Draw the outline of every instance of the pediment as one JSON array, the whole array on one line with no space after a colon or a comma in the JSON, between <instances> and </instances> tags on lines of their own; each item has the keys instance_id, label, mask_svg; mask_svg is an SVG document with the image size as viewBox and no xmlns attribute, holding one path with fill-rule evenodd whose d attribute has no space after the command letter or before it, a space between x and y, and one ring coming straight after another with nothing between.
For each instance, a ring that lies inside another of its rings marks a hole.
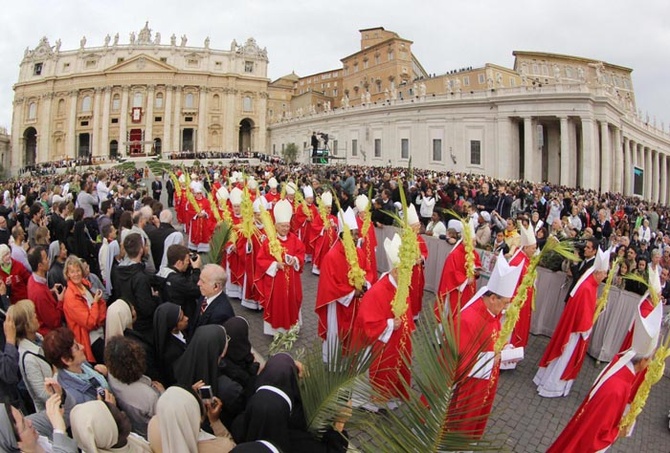
<instances>
[{"instance_id":1,"label":"pediment","mask_svg":"<svg viewBox=\"0 0 670 453\"><path fill-rule=\"evenodd\" d=\"M176 68L166 63L145 54L141 54L134 56L107 69L104 71L108 73L153 72L177 72Z\"/></svg>"}]
</instances>

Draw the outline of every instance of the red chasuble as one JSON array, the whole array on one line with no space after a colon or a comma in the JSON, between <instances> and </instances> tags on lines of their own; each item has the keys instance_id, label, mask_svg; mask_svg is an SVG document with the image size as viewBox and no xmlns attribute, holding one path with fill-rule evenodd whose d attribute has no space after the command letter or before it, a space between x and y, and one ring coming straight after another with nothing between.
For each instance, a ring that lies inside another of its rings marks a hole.
<instances>
[{"instance_id":1,"label":"red chasuble","mask_svg":"<svg viewBox=\"0 0 670 453\"><path fill-rule=\"evenodd\" d=\"M630 327L626 336L624 339L619 351L619 353L623 352L627 350L632 346L632 342L635 324L633 321ZM647 318L654 308L649 296L648 296L640 303L639 308L641 315L645 318Z\"/></svg>"},{"instance_id":2,"label":"red chasuble","mask_svg":"<svg viewBox=\"0 0 670 453\"><path fill-rule=\"evenodd\" d=\"M356 216L358 226L359 234L363 239L362 249L363 251L364 261L361 262L361 266L366 268L367 273L373 277L373 279L368 281L373 285L378 279L377 273L376 250L377 244L375 228L371 222L365 237L362 236L363 234L362 228L364 223L360 216Z\"/></svg>"},{"instance_id":3,"label":"red chasuble","mask_svg":"<svg viewBox=\"0 0 670 453\"><path fill-rule=\"evenodd\" d=\"M466 255L465 246L461 240L452 250L447 257L445 263L442 273L438 289L438 298L442 303L446 303L445 299L448 294L449 300L449 308L451 313L457 313L459 304L462 308L476 293L476 281L468 285L461 291L458 289L467 281L466 262ZM442 312L437 302L434 308L436 316L441 320ZM475 252L475 268L481 267L481 262L478 253Z\"/></svg>"},{"instance_id":4,"label":"red chasuble","mask_svg":"<svg viewBox=\"0 0 670 453\"><path fill-rule=\"evenodd\" d=\"M230 272L227 279L233 284L241 287L244 283L244 276L246 267L247 253L247 240L241 232L242 231L237 230L237 240L235 244L227 244L226 248L232 247L226 257ZM240 217L233 215L232 217L233 225L237 226L241 224L243 219Z\"/></svg>"},{"instance_id":5,"label":"red chasuble","mask_svg":"<svg viewBox=\"0 0 670 453\"><path fill-rule=\"evenodd\" d=\"M337 301L353 293L356 289L349 284L348 273L350 267L347 261L342 241L338 240L325 256L322 262L322 272L319 280L315 311L318 317L318 334L325 341L328 329L328 308L331 303L336 303L337 327L337 335L342 345L348 345L352 332L357 310L360 300L354 296L353 300L346 306ZM357 249L360 263L362 252Z\"/></svg>"},{"instance_id":6,"label":"red chasuble","mask_svg":"<svg viewBox=\"0 0 670 453\"><path fill-rule=\"evenodd\" d=\"M337 228L337 218L330 213L327 217L330 227L326 229L325 228L320 216L312 221L310 238L313 251L313 265L320 269L323 260L325 256L337 240L338 235Z\"/></svg>"},{"instance_id":7,"label":"red chasuble","mask_svg":"<svg viewBox=\"0 0 670 453\"><path fill-rule=\"evenodd\" d=\"M369 371L370 382L377 391L387 398L408 398L407 390L402 382L410 383L410 370L407 364L411 358L412 350L411 332L415 329L410 306L401 319L401 325L397 330L393 330L386 344L380 338L394 318L391 308L391 304L396 292L396 284L391 281L390 274L386 274L366 292L361 301L356 323L362 328L364 334L372 344L375 357Z\"/></svg>"},{"instance_id":8,"label":"red chasuble","mask_svg":"<svg viewBox=\"0 0 670 453\"><path fill-rule=\"evenodd\" d=\"M258 229L256 234L252 235L251 239L247 243L247 254L245 262L245 270L243 291L242 298L243 306L245 301L252 301L260 304L262 300L261 293L258 289L255 280L258 257L260 251L263 243L266 239L264 233L263 225L255 225ZM247 307L251 309L256 307Z\"/></svg>"},{"instance_id":9,"label":"red chasuble","mask_svg":"<svg viewBox=\"0 0 670 453\"><path fill-rule=\"evenodd\" d=\"M415 264L412 270L412 277L410 287L410 297L413 316L418 317L422 307L423 295L425 283L424 264L428 257L428 250L424 240L421 236L417 236L420 252L423 262L418 264Z\"/></svg>"},{"instance_id":10,"label":"red chasuble","mask_svg":"<svg viewBox=\"0 0 670 453\"><path fill-rule=\"evenodd\" d=\"M568 343L571 334L586 332L592 329L596 303L598 283L592 275L579 286L574 296L569 298L557 327L551 339L539 364L540 368L545 367L562 355L565 347ZM585 340L581 335L568 364L561 375L561 379L565 381L574 380L579 373L588 347L590 337Z\"/></svg>"},{"instance_id":11,"label":"red chasuble","mask_svg":"<svg viewBox=\"0 0 670 453\"><path fill-rule=\"evenodd\" d=\"M534 287L531 287L528 292L528 296L520 312L519 318L515 326L509 342L515 347L526 347L528 343L531 321L532 307L532 303L534 291ZM513 300L516 297L518 289L521 285L524 277L527 273L530 259L521 249L510 260L509 265L513 267L522 265L522 268L517 287L512 297Z\"/></svg>"},{"instance_id":12,"label":"red chasuble","mask_svg":"<svg viewBox=\"0 0 670 453\"><path fill-rule=\"evenodd\" d=\"M196 201L201 211L205 212L207 216L201 217L196 217L196 211L192 204L184 197L183 203L185 203L184 212L184 216L186 220L190 225L189 230L189 238L190 246L198 247L199 251L205 246L209 247L209 242L216 224L216 220L212 212L208 200L203 196L199 201L196 197Z\"/></svg>"},{"instance_id":13,"label":"red chasuble","mask_svg":"<svg viewBox=\"0 0 670 453\"><path fill-rule=\"evenodd\" d=\"M277 270L274 277L266 273L276 261L269 251L269 241L264 242L259 252L256 271L257 287L262 293L262 302L264 309L264 319L274 329L288 329L298 322L302 299L301 273L304 265L305 251L301 241L294 234L289 233L285 239L278 238L284 250L282 257L284 264L286 254L296 257L299 262L299 270L286 265L283 270Z\"/></svg>"},{"instance_id":14,"label":"red chasuble","mask_svg":"<svg viewBox=\"0 0 670 453\"><path fill-rule=\"evenodd\" d=\"M589 393L565 428L553 444L546 452L551 453L593 453L609 447L616 441L619 434L619 424L631 395L631 387L636 376L630 366L624 366L605 381L591 398ZM616 362L613 361L610 366Z\"/></svg>"},{"instance_id":15,"label":"red chasuble","mask_svg":"<svg viewBox=\"0 0 670 453\"><path fill-rule=\"evenodd\" d=\"M499 372L499 360L491 359L482 363L476 363L482 353L493 353L495 340L501 328L500 316L494 316L487 308L484 301L480 298L460 313L459 366L457 375L461 376L468 375L464 382L457 387L452 398L449 410L447 427L448 431L457 431L466 436L478 439L483 435L493 404L497 388ZM484 377L481 372L487 367L491 369L490 375Z\"/></svg>"}]
</instances>

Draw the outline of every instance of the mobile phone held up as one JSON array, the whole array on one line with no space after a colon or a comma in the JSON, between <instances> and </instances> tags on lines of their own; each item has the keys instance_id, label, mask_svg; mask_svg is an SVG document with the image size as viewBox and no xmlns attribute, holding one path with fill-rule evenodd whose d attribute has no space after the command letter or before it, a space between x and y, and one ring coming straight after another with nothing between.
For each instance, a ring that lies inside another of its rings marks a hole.
<instances>
[{"instance_id":1,"label":"mobile phone held up","mask_svg":"<svg viewBox=\"0 0 670 453\"><path fill-rule=\"evenodd\" d=\"M210 385L205 385L200 388L199 391L200 396L203 401L212 400L213 398L212 390Z\"/></svg>"}]
</instances>

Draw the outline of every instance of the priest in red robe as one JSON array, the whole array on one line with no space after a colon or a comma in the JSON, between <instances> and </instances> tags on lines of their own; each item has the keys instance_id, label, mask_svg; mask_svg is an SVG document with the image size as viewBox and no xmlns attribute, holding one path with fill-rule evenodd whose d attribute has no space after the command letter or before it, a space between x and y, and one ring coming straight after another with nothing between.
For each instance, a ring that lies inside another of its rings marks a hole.
<instances>
[{"instance_id":1,"label":"priest in red robe","mask_svg":"<svg viewBox=\"0 0 670 453\"><path fill-rule=\"evenodd\" d=\"M264 195L271 209L273 208L277 201L279 201L281 198L280 194L278 190L278 183L275 177L271 177L267 183L267 187L269 188Z\"/></svg>"},{"instance_id":2,"label":"priest in red robe","mask_svg":"<svg viewBox=\"0 0 670 453\"><path fill-rule=\"evenodd\" d=\"M343 229L345 222L350 230L354 248L358 237L358 229L354 212L349 208L345 213L341 212L338 223L340 232L339 236L322 261L322 268L323 272L319 280L315 309L318 319L318 333L323 342L323 360L327 363L338 347L345 353L351 349L353 328L358 306L365 290L370 286L370 276L366 276L366 282L362 288L356 289L349 280L348 274L352 266L347 259L345 250ZM358 265L362 266L364 258L363 252L360 248L356 248Z\"/></svg>"},{"instance_id":3,"label":"priest in red robe","mask_svg":"<svg viewBox=\"0 0 670 453\"><path fill-rule=\"evenodd\" d=\"M522 269L518 284L512 297L514 299L521 284L528 270L531 259L537 250L536 239L532 228L521 227L521 246L513 255L509 262L510 266L521 266ZM533 301L535 289L533 285L529 290L525 301L520 311L518 319L510 338L509 343L513 348L524 348L527 346L530 332L531 318ZM500 369L515 369L518 362L515 361L511 362L503 362Z\"/></svg>"},{"instance_id":4,"label":"priest in red robe","mask_svg":"<svg viewBox=\"0 0 670 453\"><path fill-rule=\"evenodd\" d=\"M407 298L408 310L400 317L394 317L391 305L397 290L399 255L401 239L396 233L392 240L385 238L384 247L391 270L385 274L366 292L361 301L356 322L369 342L372 342L373 353L375 357L369 369L369 378L372 386L381 399L364 406L372 410L379 410L375 403L385 402L391 407L395 407L394 398L408 399L407 391L410 381L410 372L409 365L412 353L412 343L411 334L415 328L409 298Z\"/></svg>"},{"instance_id":5,"label":"priest in red robe","mask_svg":"<svg viewBox=\"0 0 670 453\"><path fill-rule=\"evenodd\" d=\"M511 267L501 254L497 261L487 286L482 287L471 299L464 304L459 316L454 319L460 319L460 327L458 340L459 354L459 367L456 375L467 376L455 390L449 407L447 429L476 440L482 437L492 408L498 384L500 357L495 356L494 343L501 329L500 315L510 302L521 272L521 266Z\"/></svg>"},{"instance_id":6,"label":"priest in red robe","mask_svg":"<svg viewBox=\"0 0 670 453\"><path fill-rule=\"evenodd\" d=\"M474 278L467 278L466 251L462 237L456 244L445 260L445 263L438 288L438 301L435 305L434 310L439 319L445 311L449 310L450 313L457 313L459 305L462 306L474 296L476 289L476 285L477 271ZM448 227L457 231L462 235L464 226L470 228L470 223L463 225L463 222L456 220L450 220ZM475 269L479 269L481 265L479 254L474 251L474 261ZM473 232L472 241L476 237ZM441 311L440 303L444 305Z\"/></svg>"},{"instance_id":7,"label":"priest in red robe","mask_svg":"<svg viewBox=\"0 0 670 453\"><path fill-rule=\"evenodd\" d=\"M228 275L228 279L226 283L226 294L230 297L242 299L242 287L244 283L244 278L246 266L247 252L247 238L238 230L236 235L237 239L234 243L226 244L226 262L225 266ZM235 186L230 192L229 201L232 206L232 215L233 227L237 229L243 220L241 214L241 205L244 192Z\"/></svg>"},{"instance_id":8,"label":"priest in red robe","mask_svg":"<svg viewBox=\"0 0 670 453\"><path fill-rule=\"evenodd\" d=\"M294 215L292 221L292 229L298 236L303 243L306 253L306 262L312 262L313 246L311 242L311 225L314 220L319 218L319 214L316 206L314 203L314 193L311 186L306 186L303 188L304 198L304 203L294 203Z\"/></svg>"},{"instance_id":9,"label":"priest in red robe","mask_svg":"<svg viewBox=\"0 0 670 453\"><path fill-rule=\"evenodd\" d=\"M255 277L259 253L266 238L263 224L260 215L262 206L266 209L270 209L265 197L261 196L255 199L253 203L254 219L254 234L246 242L246 253L244 279L242 287L241 305L246 308L257 311L262 309L262 295L257 286Z\"/></svg>"},{"instance_id":10,"label":"priest in red robe","mask_svg":"<svg viewBox=\"0 0 670 453\"><path fill-rule=\"evenodd\" d=\"M357 212L357 221L359 234L361 241L361 246L365 259L366 271L374 277L370 284L374 284L378 279L376 258L377 242L375 230L371 221L367 227L367 231L364 231L364 219L366 215L369 215L370 203L367 195L360 195L355 199L355 204Z\"/></svg>"},{"instance_id":11,"label":"priest in red robe","mask_svg":"<svg viewBox=\"0 0 670 453\"><path fill-rule=\"evenodd\" d=\"M184 203L184 216L187 220L189 226L188 230L189 234L188 245L189 249L202 253L209 253L209 243L216 224L216 220L211 209L210 203L204 195L202 183L196 181L191 183L191 189L185 187L185 190L192 190L197 207L184 195L182 203Z\"/></svg>"},{"instance_id":12,"label":"priest in red robe","mask_svg":"<svg viewBox=\"0 0 670 453\"><path fill-rule=\"evenodd\" d=\"M421 223L414 204L410 204L407 209L408 221L409 226L414 230L417 235L417 240L419 247L419 255L416 262L413 267L412 276L410 287L410 296L412 312L415 321L418 319L422 308L424 288L425 286L425 275L424 270L425 262L428 257L428 251L427 246L424 240L419 234Z\"/></svg>"},{"instance_id":13,"label":"priest in red robe","mask_svg":"<svg viewBox=\"0 0 670 453\"><path fill-rule=\"evenodd\" d=\"M286 332L294 325L301 322L302 289L301 276L304 264L305 252L304 247L296 235L290 232L290 224L293 213L293 205L287 200L280 200L273 208L277 238L281 246L281 261L277 260L271 253L269 240L264 241L258 257L256 280L262 295L264 314L264 333L268 335L274 335L279 332Z\"/></svg>"},{"instance_id":14,"label":"priest in red robe","mask_svg":"<svg viewBox=\"0 0 670 453\"><path fill-rule=\"evenodd\" d=\"M533 381L538 387L538 394L543 397L560 397L568 395L575 379L578 375L586 355L593 325L593 317L595 313L598 285L606 278L609 266L609 250L603 253L595 243L598 250L594 265L588 269L580 278L570 293L565 307L555 331L540 361L538 370Z\"/></svg>"},{"instance_id":15,"label":"priest in red robe","mask_svg":"<svg viewBox=\"0 0 670 453\"><path fill-rule=\"evenodd\" d=\"M590 391L569 422L548 451L551 453L580 452L588 453L605 451L620 437L627 434L619 431L620 422L627 409L627 405L633 400L637 391L636 381L645 374L647 366L654 354L660 333L662 318L662 309L656 309L644 317L639 309L635 321L635 333L632 339L632 347L624 353L620 353L598 377Z\"/></svg>"},{"instance_id":16,"label":"priest in red robe","mask_svg":"<svg viewBox=\"0 0 670 453\"><path fill-rule=\"evenodd\" d=\"M311 224L312 231L311 240L314 252L312 266L312 274L316 275L320 275L320 269L325 256L337 240L338 236L337 225L338 227L337 217L331 214L332 202L333 202L332 193L326 190L321 196L321 200L328 212L326 216L326 221L325 225L320 215L315 218ZM358 225L355 229L358 230Z\"/></svg>"}]
</instances>

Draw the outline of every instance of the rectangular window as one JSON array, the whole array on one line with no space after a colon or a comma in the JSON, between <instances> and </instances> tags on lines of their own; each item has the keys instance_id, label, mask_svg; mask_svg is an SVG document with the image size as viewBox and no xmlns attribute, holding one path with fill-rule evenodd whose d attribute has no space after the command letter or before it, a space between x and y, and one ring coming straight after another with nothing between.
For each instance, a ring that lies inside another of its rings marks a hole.
<instances>
[{"instance_id":1,"label":"rectangular window","mask_svg":"<svg viewBox=\"0 0 670 453\"><path fill-rule=\"evenodd\" d=\"M483 74L479 74L478 76L478 80L479 84L484 84L485 82L485 75Z\"/></svg>"},{"instance_id":2,"label":"rectangular window","mask_svg":"<svg viewBox=\"0 0 670 453\"><path fill-rule=\"evenodd\" d=\"M124 59L123 57L119 57L118 59L117 57L117 64L121 63L125 60Z\"/></svg>"},{"instance_id":3,"label":"rectangular window","mask_svg":"<svg viewBox=\"0 0 670 453\"><path fill-rule=\"evenodd\" d=\"M381 149L381 139L376 138L374 141L374 157L380 158L382 150Z\"/></svg>"},{"instance_id":4,"label":"rectangular window","mask_svg":"<svg viewBox=\"0 0 670 453\"><path fill-rule=\"evenodd\" d=\"M470 140L470 165L481 165L481 140Z\"/></svg>"},{"instance_id":5,"label":"rectangular window","mask_svg":"<svg viewBox=\"0 0 670 453\"><path fill-rule=\"evenodd\" d=\"M85 63L86 68L92 68L96 66L97 62L96 60L92 59L91 60L87 60Z\"/></svg>"},{"instance_id":6,"label":"rectangular window","mask_svg":"<svg viewBox=\"0 0 670 453\"><path fill-rule=\"evenodd\" d=\"M351 155L353 156L357 156L358 154L358 146L357 139L352 139L352 150Z\"/></svg>"},{"instance_id":7,"label":"rectangular window","mask_svg":"<svg viewBox=\"0 0 670 453\"><path fill-rule=\"evenodd\" d=\"M463 76L463 84L464 86L468 86L470 85L469 76L465 76L464 78Z\"/></svg>"},{"instance_id":8,"label":"rectangular window","mask_svg":"<svg viewBox=\"0 0 670 453\"><path fill-rule=\"evenodd\" d=\"M83 127L88 126L89 124L89 122L87 121L81 121L80 125Z\"/></svg>"},{"instance_id":9,"label":"rectangular window","mask_svg":"<svg viewBox=\"0 0 670 453\"><path fill-rule=\"evenodd\" d=\"M167 57L161 57L160 60L161 62L166 63L167 63Z\"/></svg>"},{"instance_id":10,"label":"rectangular window","mask_svg":"<svg viewBox=\"0 0 670 453\"><path fill-rule=\"evenodd\" d=\"M409 139L405 138L401 138L401 159L408 159L409 157Z\"/></svg>"},{"instance_id":11,"label":"rectangular window","mask_svg":"<svg viewBox=\"0 0 670 453\"><path fill-rule=\"evenodd\" d=\"M333 140L332 145L332 154L334 155L338 155L338 140Z\"/></svg>"},{"instance_id":12,"label":"rectangular window","mask_svg":"<svg viewBox=\"0 0 670 453\"><path fill-rule=\"evenodd\" d=\"M34 75L41 75L43 67L43 63L35 63L34 66Z\"/></svg>"},{"instance_id":13,"label":"rectangular window","mask_svg":"<svg viewBox=\"0 0 670 453\"><path fill-rule=\"evenodd\" d=\"M368 60L364 60L363 63L363 67L364 69L368 69Z\"/></svg>"},{"instance_id":14,"label":"rectangular window","mask_svg":"<svg viewBox=\"0 0 670 453\"><path fill-rule=\"evenodd\" d=\"M273 144L272 147L272 151L273 155L276 155L276 144Z\"/></svg>"},{"instance_id":15,"label":"rectangular window","mask_svg":"<svg viewBox=\"0 0 670 453\"><path fill-rule=\"evenodd\" d=\"M119 120L118 118L111 118L111 124L118 124Z\"/></svg>"},{"instance_id":16,"label":"rectangular window","mask_svg":"<svg viewBox=\"0 0 670 453\"><path fill-rule=\"evenodd\" d=\"M193 118L192 116L188 116L184 118L184 121L187 122L193 122Z\"/></svg>"},{"instance_id":17,"label":"rectangular window","mask_svg":"<svg viewBox=\"0 0 670 453\"><path fill-rule=\"evenodd\" d=\"M245 65L244 69L245 73L253 73L254 67L254 63L251 61L245 61Z\"/></svg>"},{"instance_id":18,"label":"rectangular window","mask_svg":"<svg viewBox=\"0 0 670 453\"><path fill-rule=\"evenodd\" d=\"M154 118L154 121L157 122L162 122L162 117L160 116L158 116Z\"/></svg>"},{"instance_id":19,"label":"rectangular window","mask_svg":"<svg viewBox=\"0 0 670 453\"><path fill-rule=\"evenodd\" d=\"M336 97L338 95L338 91L339 90L335 89L333 91L333 97Z\"/></svg>"},{"instance_id":20,"label":"rectangular window","mask_svg":"<svg viewBox=\"0 0 670 453\"><path fill-rule=\"evenodd\" d=\"M435 161L442 161L442 139L433 139L432 160Z\"/></svg>"}]
</instances>

